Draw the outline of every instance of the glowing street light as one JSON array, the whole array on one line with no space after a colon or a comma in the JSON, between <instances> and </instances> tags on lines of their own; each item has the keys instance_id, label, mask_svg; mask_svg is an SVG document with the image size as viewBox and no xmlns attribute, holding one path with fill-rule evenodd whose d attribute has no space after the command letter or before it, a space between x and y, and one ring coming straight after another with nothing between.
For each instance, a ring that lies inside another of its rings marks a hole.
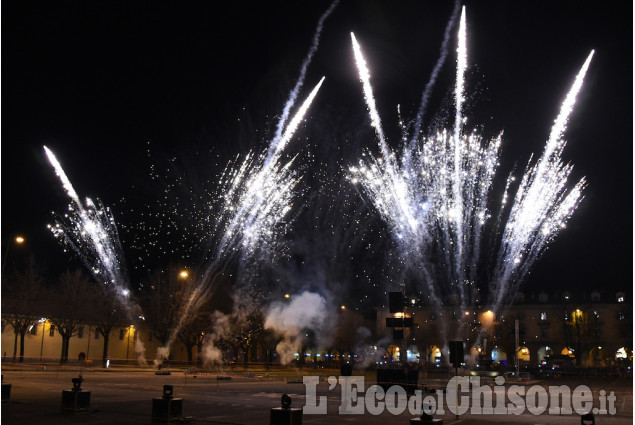
<instances>
[{"instance_id":1,"label":"glowing street light","mask_svg":"<svg viewBox=\"0 0 635 425\"><path fill-rule=\"evenodd\" d=\"M9 251L10 245L11 247L11 242L7 242L7 247L5 253L5 257L3 261L2 268L2 272L4 273L8 257ZM21 245L25 242L25 238L19 235L12 240L16 243L16 244Z\"/></svg>"},{"instance_id":2,"label":"glowing street light","mask_svg":"<svg viewBox=\"0 0 635 425\"><path fill-rule=\"evenodd\" d=\"M40 323L42 323L42 335L41 344L40 361L42 361L43 357L43 352L44 336L46 324L47 322L47 318L42 318L37 321Z\"/></svg>"},{"instance_id":3,"label":"glowing street light","mask_svg":"<svg viewBox=\"0 0 635 425\"><path fill-rule=\"evenodd\" d=\"M188 278L189 274L187 271L188 270L183 270L179 273L179 277L183 279L184 279Z\"/></svg>"}]
</instances>

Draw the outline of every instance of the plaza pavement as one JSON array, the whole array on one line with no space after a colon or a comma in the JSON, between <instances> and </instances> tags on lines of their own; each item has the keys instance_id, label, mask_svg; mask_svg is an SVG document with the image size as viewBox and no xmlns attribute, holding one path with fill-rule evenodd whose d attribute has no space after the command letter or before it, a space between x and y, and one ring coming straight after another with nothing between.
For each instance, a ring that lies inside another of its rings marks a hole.
<instances>
[{"instance_id":1,"label":"plaza pavement","mask_svg":"<svg viewBox=\"0 0 635 425\"><path fill-rule=\"evenodd\" d=\"M172 369L170 375L158 375L150 368L81 369L84 380L82 388L91 392L90 411L86 413L71 415L61 413L61 392L72 388L71 379L79 375L78 367L59 367L51 364L45 371L41 366L2 364L3 383L12 385L10 400L2 402L0 417L2 425L123 424L151 424L152 398L161 397L163 385L173 385L175 397L183 398L183 420L175 423L246 425L268 425L270 421L270 409L279 406L281 394L289 394L293 401L292 407L303 407L305 398L305 387L301 382L302 375L312 375L315 371L292 371L285 374L233 373L224 372L223 376L232 375L232 380L217 380L218 373L199 372L195 375L187 374L181 369ZM339 386L329 391L327 381L317 386L317 396L328 396L328 415L303 415L303 423L318 425L353 424L408 424L412 416L407 410L397 417L386 411L379 415L339 415L338 410L341 400ZM632 380L608 378L578 378L570 382L564 381L541 383L545 385L588 385L596 393L601 389L616 392L617 415L596 415L596 424L619 425L633 423ZM518 416L506 415L462 415L458 420L449 412L442 416L434 415L448 425L503 424L560 425L581 423L578 414L559 416L546 414L535 416L528 412ZM431 386L438 386L439 382L431 382ZM320 371L326 377L329 371ZM366 386L374 384L367 379Z\"/></svg>"}]
</instances>

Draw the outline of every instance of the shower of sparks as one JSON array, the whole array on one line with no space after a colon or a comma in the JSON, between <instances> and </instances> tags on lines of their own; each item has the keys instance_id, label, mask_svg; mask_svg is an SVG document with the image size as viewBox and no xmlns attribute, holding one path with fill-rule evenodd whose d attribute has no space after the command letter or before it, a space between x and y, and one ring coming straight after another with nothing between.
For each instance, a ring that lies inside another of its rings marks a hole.
<instances>
[{"instance_id":1,"label":"shower of sparks","mask_svg":"<svg viewBox=\"0 0 635 425\"><path fill-rule=\"evenodd\" d=\"M218 215L214 217L215 227L214 235L222 235L216 247L216 255L204 268L202 275L190 294L162 352L168 353L181 328L193 317L203 303L213 294L216 278L232 260L238 259L241 267L248 269L263 260L273 261L280 252L280 236L286 232L292 221L288 214L298 193L296 187L300 179L291 168L293 159L283 164L279 161L282 150L296 131L323 82L324 76L312 91L288 125L279 143L270 145L269 149L257 156L252 153L248 154L242 161L238 159L227 166L219 182Z\"/></svg>"},{"instance_id":2,"label":"shower of sparks","mask_svg":"<svg viewBox=\"0 0 635 425\"><path fill-rule=\"evenodd\" d=\"M278 149L277 146L283 136L282 135L286 123L292 107L293 107L301 89L303 87L307 70L310 63L319 46L319 42L323 27L326 20L339 3L339 0L334 0L328 8L319 19L313 38L312 44L302 64L299 77L296 82L283 109L282 114L278 122L275 135L270 144L271 148L269 154L273 154L275 151L282 150L282 148Z\"/></svg>"},{"instance_id":3,"label":"shower of sparks","mask_svg":"<svg viewBox=\"0 0 635 425\"><path fill-rule=\"evenodd\" d=\"M112 287L120 297L125 299L127 294L127 278L123 264L123 255L116 224L110 209L104 206L100 200L94 202L88 197L83 205L59 162L51 150L44 146L45 152L57 175L60 179L66 192L71 199L67 212L63 215L58 214L54 225L47 225L56 239L60 240L64 245L72 248L82 260L95 279L102 281Z\"/></svg>"},{"instance_id":4,"label":"shower of sparks","mask_svg":"<svg viewBox=\"0 0 635 425\"><path fill-rule=\"evenodd\" d=\"M212 238L216 254L204 267L199 281L190 294L162 352L168 353L179 331L199 309L203 302L213 294L216 279L229 263L238 258L240 268L247 270L258 266L262 260L274 261L283 248L280 236L286 233L293 220L289 215L295 198L298 194L297 186L301 178L291 167L294 160L282 161L282 153L304 119L308 109L324 81L324 76L311 92L287 125L286 120L295 103L300 89L303 85L308 65L317 49L324 22L338 4L336 0L320 18L308 53L303 62L299 78L284 107L275 135L264 152L258 155L250 152L241 162L239 158L228 164L219 181L217 196L212 202L219 208L212 208L216 213L212 219L215 223Z\"/></svg>"},{"instance_id":5,"label":"shower of sparks","mask_svg":"<svg viewBox=\"0 0 635 425\"><path fill-rule=\"evenodd\" d=\"M566 98L556 119L542 155L534 165L528 165L511 206L509 216L503 232L500 252L496 266L494 286L497 294L497 305L501 302L505 295L504 286L507 282L518 280L527 273L532 262L553 239L560 229L564 228L568 220L583 198L582 193L587 181L583 177L572 189L567 190L567 182L573 166L563 164L561 156L566 143L563 136L578 93L580 89L594 53L593 50L588 56Z\"/></svg>"},{"instance_id":6,"label":"shower of sparks","mask_svg":"<svg viewBox=\"0 0 635 425\"><path fill-rule=\"evenodd\" d=\"M220 215L216 218L217 228L223 235L218 248L217 259L224 257L228 251L241 250L243 259L256 258L259 253L269 258L276 253L276 244L281 233L284 234L289 223L285 218L292 207L296 194L296 187L300 179L292 169L293 159L283 164L279 161L282 151L297 130L324 80L324 76L308 96L288 125L280 140L275 144L271 144L268 151L256 157L252 154L247 155L240 166L229 165L221 178L220 184L223 203Z\"/></svg>"},{"instance_id":7,"label":"shower of sparks","mask_svg":"<svg viewBox=\"0 0 635 425\"><path fill-rule=\"evenodd\" d=\"M397 151L392 151L387 145L373 97L369 74L358 43L353 35L353 49L373 127L379 140L380 156L366 151L357 165L349 167L349 181L358 185L387 225L397 244L401 263L405 269L420 273L421 291L437 303L455 293L463 306L473 304L479 299L476 282L483 277L481 250L486 222L491 218L490 200L495 175L499 164L502 134L487 141L476 131L466 132L462 106L464 99L464 76L467 64L465 9L463 9L458 34L457 65L455 96L456 115L453 129L436 129L416 143L403 143ZM503 234L493 250L500 250L492 268L490 301L497 308L515 291L535 261L566 223L581 200L585 178L567 190L567 181L573 166L563 164L561 156L565 143L562 137L593 53L590 53L561 109L542 156L536 164L527 166L512 202L508 201L510 188L514 180L510 175L498 216Z\"/></svg>"}]
</instances>

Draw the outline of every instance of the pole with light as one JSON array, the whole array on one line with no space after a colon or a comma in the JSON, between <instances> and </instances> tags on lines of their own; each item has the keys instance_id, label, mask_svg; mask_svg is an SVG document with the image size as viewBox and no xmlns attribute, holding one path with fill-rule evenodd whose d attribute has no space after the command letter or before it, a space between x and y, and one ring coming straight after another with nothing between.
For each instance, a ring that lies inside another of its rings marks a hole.
<instances>
[{"instance_id":1,"label":"pole with light","mask_svg":"<svg viewBox=\"0 0 635 425\"><path fill-rule=\"evenodd\" d=\"M41 344L40 361L42 361L43 357L43 346L44 340L45 328L47 320L47 318L42 318L38 321L41 323L42 323L42 335Z\"/></svg>"},{"instance_id":2,"label":"pole with light","mask_svg":"<svg viewBox=\"0 0 635 425\"><path fill-rule=\"evenodd\" d=\"M5 252L5 256L2 267L2 273L4 273L6 265L8 258L9 250L12 241L7 242L7 247ZM25 238L21 236L16 236L13 240L16 244L21 245L25 242Z\"/></svg>"}]
</instances>

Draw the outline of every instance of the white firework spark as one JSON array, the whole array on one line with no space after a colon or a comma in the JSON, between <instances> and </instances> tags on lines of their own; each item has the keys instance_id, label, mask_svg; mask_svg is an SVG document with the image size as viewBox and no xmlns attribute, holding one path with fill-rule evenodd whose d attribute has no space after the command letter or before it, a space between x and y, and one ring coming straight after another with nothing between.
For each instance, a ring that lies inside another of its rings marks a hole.
<instances>
[{"instance_id":1,"label":"white firework spark","mask_svg":"<svg viewBox=\"0 0 635 425\"><path fill-rule=\"evenodd\" d=\"M535 165L527 167L511 207L508 219L503 232L502 241L495 272L493 285L497 294L495 305L500 304L507 292L504 287L511 281L518 281L526 274L534 259L543 252L547 245L564 226L583 198L582 192L587 183L584 177L568 191L566 187L573 165L564 165L561 156L566 143L563 137L569 117L573 110L576 99L595 51L591 51L577 76L563 104L552 129L543 153Z\"/></svg>"},{"instance_id":2,"label":"white firework spark","mask_svg":"<svg viewBox=\"0 0 635 425\"><path fill-rule=\"evenodd\" d=\"M242 258L257 258L257 253L264 254L269 258L276 253L276 247L280 234L286 233L286 228L290 223L285 220L296 196L296 187L300 179L291 168L293 159L285 163L280 163L280 157L285 146L295 133L323 82L324 76L311 92L289 124L281 138L270 146L268 150L257 157L252 153L248 154L240 166L236 167L232 163L227 167L221 178L220 185L223 206L216 220L218 224L217 230L223 235L218 247L216 258L220 259L233 250L240 249Z\"/></svg>"},{"instance_id":3,"label":"white firework spark","mask_svg":"<svg viewBox=\"0 0 635 425\"><path fill-rule=\"evenodd\" d=\"M452 293L459 295L462 304L474 304L478 299L476 283L484 274L479 268L485 225L491 217L490 199L500 156L502 134L487 141L476 131L465 133L462 107L464 99L464 77L467 64L465 9L462 10L459 33L455 95L456 114L453 130L437 129L434 136L422 138L419 142L401 145L398 151L391 151L386 142L372 93L369 76L357 41L353 38L353 47L372 123L380 143L380 157L366 151L358 164L349 169L350 181L359 184L394 236L403 266L421 273L422 292L436 302L442 302L442 298ZM565 144L562 137L593 53L591 53L580 71L556 121L542 156L536 164L527 167L512 203L507 202L513 177L508 179L499 217L507 217L507 222L498 224L503 230L501 240L497 242L499 252L493 268L491 301L497 307L518 287L534 262L563 227L581 200L585 182L584 178L568 191L566 183L573 167L562 163L561 155Z\"/></svg>"},{"instance_id":4,"label":"white firework spark","mask_svg":"<svg viewBox=\"0 0 635 425\"><path fill-rule=\"evenodd\" d=\"M44 146L45 152L56 173L60 179L66 192L71 199L67 213L62 216L58 215L55 225L47 225L55 237L74 250L97 280L101 280L115 288L117 294L123 297L128 293L127 284L127 277L123 263L123 255L116 224L110 209L104 206L100 199L95 203L89 197L83 204L59 162L51 150Z\"/></svg>"}]
</instances>

